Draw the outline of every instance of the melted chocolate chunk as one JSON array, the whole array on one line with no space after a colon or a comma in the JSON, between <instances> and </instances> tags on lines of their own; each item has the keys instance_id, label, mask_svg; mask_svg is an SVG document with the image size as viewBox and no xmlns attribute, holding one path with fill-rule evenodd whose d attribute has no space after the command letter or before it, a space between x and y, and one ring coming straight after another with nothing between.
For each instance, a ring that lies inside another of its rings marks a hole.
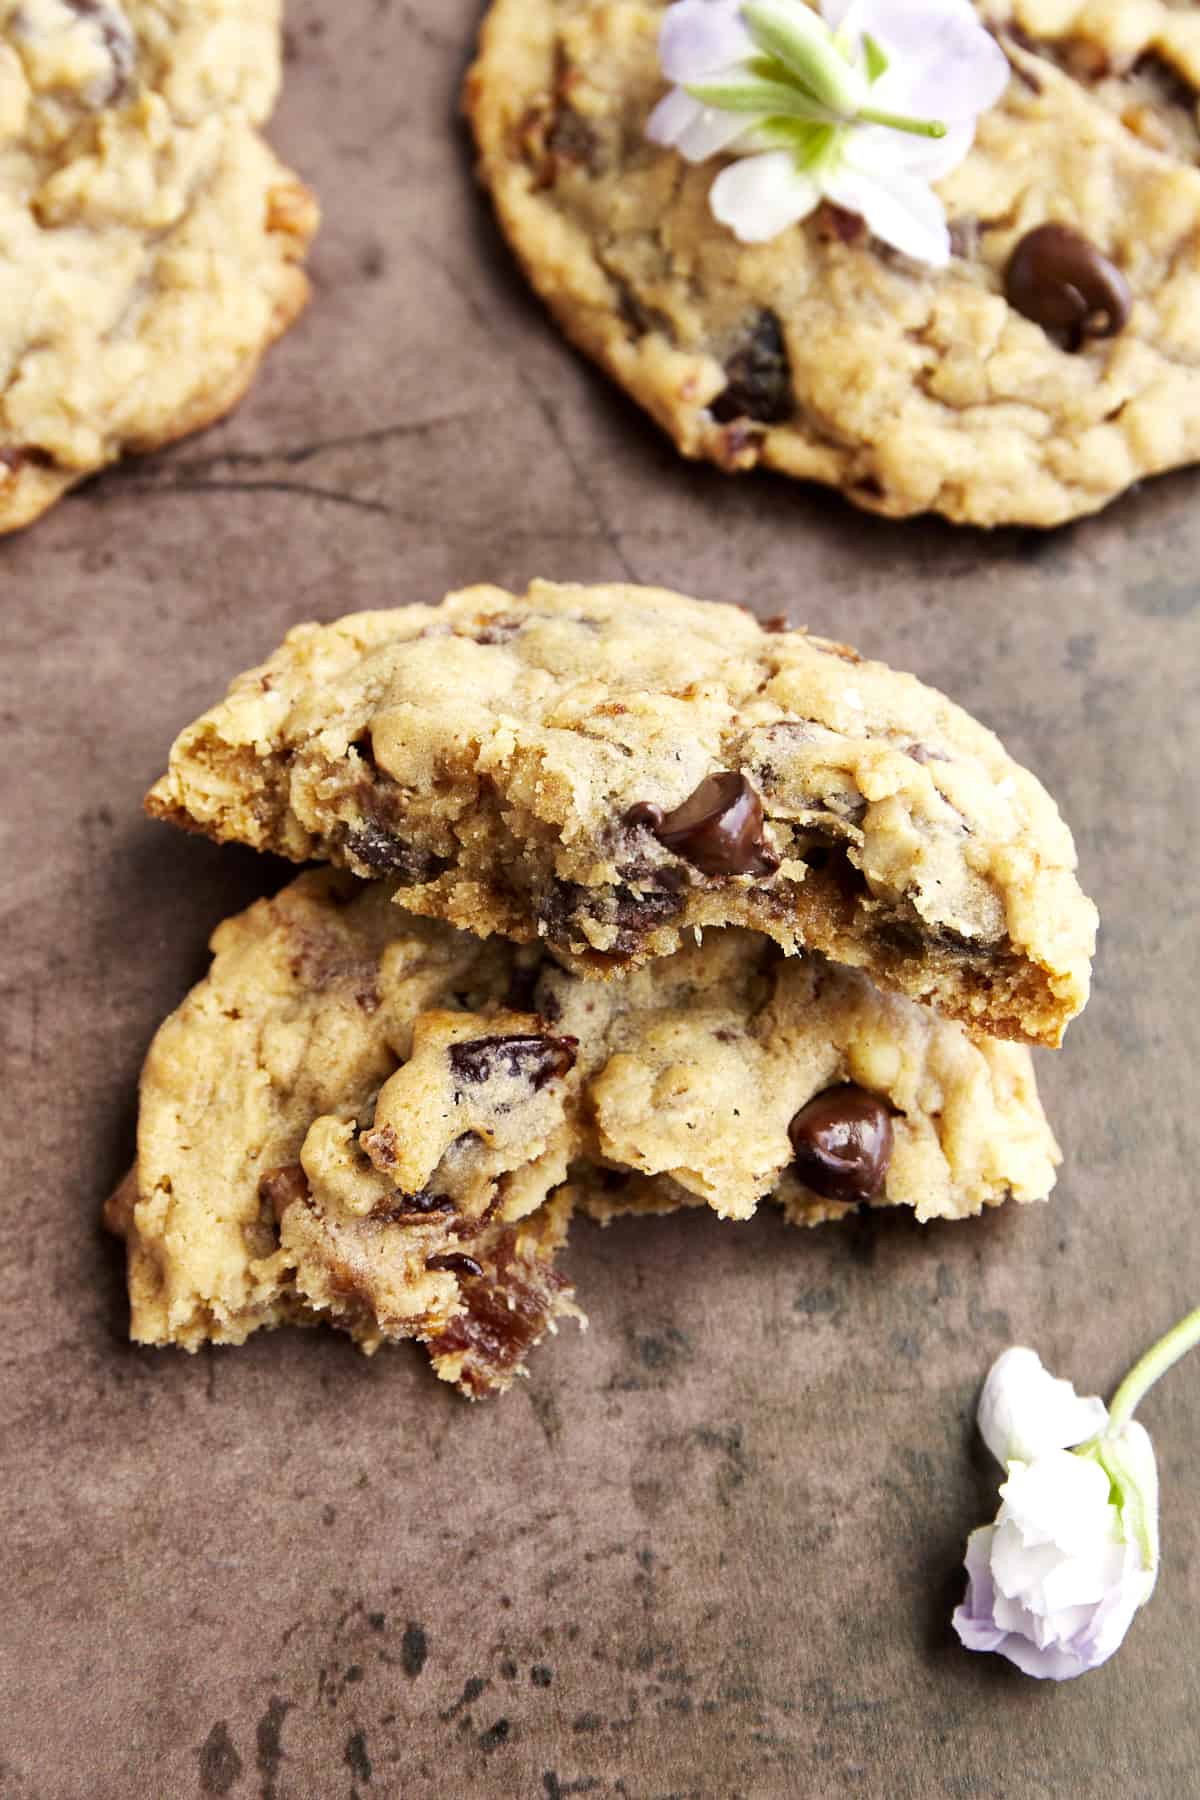
<instances>
[{"instance_id":1,"label":"melted chocolate chunk","mask_svg":"<svg viewBox=\"0 0 1200 1800\"><path fill-rule=\"evenodd\" d=\"M482 1265L474 1258L462 1252L449 1252L435 1255L426 1259L426 1269L432 1272L449 1272L464 1277L479 1278L484 1272Z\"/></svg>"},{"instance_id":2,"label":"melted chocolate chunk","mask_svg":"<svg viewBox=\"0 0 1200 1800\"><path fill-rule=\"evenodd\" d=\"M793 407L790 367L780 321L775 313L763 309L752 323L744 341L725 362L727 385L711 404L711 415L721 424L748 417L766 424L778 424L790 417Z\"/></svg>"},{"instance_id":3,"label":"melted chocolate chunk","mask_svg":"<svg viewBox=\"0 0 1200 1800\"><path fill-rule=\"evenodd\" d=\"M575 1066L577 1042L574 1038L535 1035L515 1035L510 1036L491 1036L454 1044L449 1051L450 1068L460 1080L472 1084L483 1083L497 1073L526 1079L536 1092L553 1080L565 1075Z\"/></svg>"},{"instance_id":4,"label":"melted chocolate chunk","mask_svg":"<svg viewBox=\"0 0 1200 1800\"><path fill-rule=\"evenodd\" d=\"M888 1108L878 1097L851 1083L830 1089L814 1098L794 1116L789 1128L796 1175L805 1186L825 1198L839 1202L858 1203L876 1198L883 1191L894 1143L894 1130Z\"/></svg>"},{"instance_id":5,"label":"melted chocolate chunk","mask_svg":"<svg viewBox=\"0 0 1200 1800\"><path fill-rule=\"evenodd\" d=\"M302 1166L298 1163L276 1167L264 1173L258 1184L258 1198L269 1208L278 1224L288 1207L294 1203L307 1201L310 1194L309 1185Z\"/></svg>"},{"instance_id":6,"label":"melted chocolate chunk","mask_svg":"<svg viewBox=\"0 0 1200 1800\"><path fill-rule=\"evenodd\" d=\"M668 813L649 803L636 804L625 816L627 826L645 826L666 847L709 875L769 875L779 867L778 859L765 840L761 798L742 774L723 772L707 777L687 800Z\"/></svg>"},{"instance_id":7,"label":"melted chocolate chunk","mask_svg":"<svg viewBox=\"0 0 1200 1800\"><path fill-rule=\"evenodd\" d=\"M1047 223L1026 234L1015 247L1005 274L1005 296L1013 308L1049 331L1063 332L1071 350L1079 349L1086 339L1112 337L1125 328L1132 309L1132 294L1123 273L1089 240L1067 225Z\"/></svg>"}]
</instances>

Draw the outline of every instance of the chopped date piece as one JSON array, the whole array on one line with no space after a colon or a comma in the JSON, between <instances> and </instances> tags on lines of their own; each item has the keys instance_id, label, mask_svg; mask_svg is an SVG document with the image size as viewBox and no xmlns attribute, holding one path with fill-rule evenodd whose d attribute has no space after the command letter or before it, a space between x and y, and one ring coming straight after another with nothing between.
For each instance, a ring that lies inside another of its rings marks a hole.
<instances>
[{"instance_id":1,"label":"chopped date piece","mask_svg":"<svg viewBox=\"0 0 1200 1800\"><path fill-rule=\"evenodd\" d=\"M788 1130L795 1156L794 1171L805 1186L825 1198L845 1203L858 1203L876 1198L883 1190L894 1144L894 1129L888 1108L878 1097L851 1083L820 1093L796 1114Z\"/></svg>"},{"instance_id":2,"label":"chopped date piece","mask_svg":"<svg viewBox=\"0 0 1200 1800\"><path fill-rule=\"evenodd\" d=\"M710 410L717 422L728 424L738 419L749 418L765 424L779 424L791 415L793 405L790 366L779 317L767 309L757 315L744 341L729 358L726 364L727 385L712 403Z\"/></svg>"}]
</instances>

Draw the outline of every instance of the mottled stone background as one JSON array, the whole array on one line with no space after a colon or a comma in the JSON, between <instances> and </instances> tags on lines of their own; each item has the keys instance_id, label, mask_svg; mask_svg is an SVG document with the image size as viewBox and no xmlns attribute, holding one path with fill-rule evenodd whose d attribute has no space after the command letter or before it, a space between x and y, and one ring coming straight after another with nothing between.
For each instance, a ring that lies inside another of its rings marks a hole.
<instances>
[{"instance_id":1,"label":"mottled stone background","mask_svg":"<svg viewBox=\"0 0 1200 1800\"><path fill-rule=\"evenodd\" d=\"M1162 480L1094 521L1050 537L874 523L823 493L687 467L557 339L516 279L476 193L453 107L479 0L296 0L276 141L323 198L314 305L227 427L95 483L0 551L3 716L0 977L2 1199L0 1792L6 1800L327 1800L605 1797L723 1800L852 1794L897 1800L1194 1795L1199 1791L1200 1368L1184 1368L1145 1407L1163 1471L1164 1579L1116 1662L1074 1686L1044 1687L956 1648L947 1625L964 1534L991 1512L994 1476L972 1434L973 1403L989 1359L1012 1339L1034 1342L1055 1368L1106 1390L1149 1337L1200 1298L1195 1073L1200 1034L1194 910L1200 533L1197 477ZM693 1216L576 1232L569 1263L593 1323L542 1347L529 1382L500 1403L469 1408L404 1348L367 1363L334 1334L281 1334L192 1359L127 1346L121 1257L97 1229L97 1205L131 1159L136 1071L155 1025L204 969L206 936L221 916L281 883L284 868L144 822L138 806L175 730L295 621L534 576L647 579L802 617L945 686L999 730L1060 796L1105 920L1095 1001L1042 1078L1068 1161L1051 1206L923 1232L901 1219L808 1235Z\"/></svg>"}]
</instances>

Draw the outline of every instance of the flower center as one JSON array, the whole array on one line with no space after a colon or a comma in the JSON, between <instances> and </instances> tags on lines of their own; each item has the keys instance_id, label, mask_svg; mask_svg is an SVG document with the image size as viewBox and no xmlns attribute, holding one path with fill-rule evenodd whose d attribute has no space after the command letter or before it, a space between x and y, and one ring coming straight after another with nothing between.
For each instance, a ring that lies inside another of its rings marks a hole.
<instances>
[{"instance_id":1,"label":"flower center","mask_svg":"<svg viewBox=\"0 0 1200 1800\"><path fill-rule=\"evenodd\" d=\"M796 0L746 0L739 11L758 54L711 79L687 84L686 91L701 104L727 113L753 116L756 130L766 141L791 150L800 169L811 172L834 161L845 133L856 126L870 124L937 140L947 135L942 121L915 118L868 105L871 90L890 67L886 51L869 33L856 40L849 21L836 36L818 15Z\"/></svg>"}]
</instances>

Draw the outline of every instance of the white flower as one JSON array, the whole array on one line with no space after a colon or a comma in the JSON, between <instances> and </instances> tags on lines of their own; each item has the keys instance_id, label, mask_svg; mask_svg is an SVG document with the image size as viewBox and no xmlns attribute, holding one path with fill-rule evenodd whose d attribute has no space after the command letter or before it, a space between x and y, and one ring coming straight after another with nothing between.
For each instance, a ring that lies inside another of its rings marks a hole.
<instances>
[{"instance_id":1,"label":"white flower","mask_svg":"<svg viewBox=\"0 0 1200 1800\"><path fill-rule=\"evenodd\" d=\"M1008 61L966 0L823 0L820 15L801 0L678 0L665 14L658 46L662 70L674 85L650 116L646 133L656 143L672 146L693 163L722 152L736 158L717 176L710 193L711 211L745 243L768 240L811 213L823 197L863 218L873 234L914 258L942 267L950 260L950 242L942 204L930 185L959 164L971 146L977 115L995 103L1009 80Z\"/></svg>"},{"instance_id":2,"label":"white flower","mask_svg":"<svg viewBox=\"0 0 1200 1800\"><path fill-rule=\"evenodd\" d=\"M1006 1350L990 1370L978 1411L981 1434L1008 1474L999 1491L1003 1502L994 1525L972 1532L967 1547L968 1590L952 1621L966 1648L999 1652L1029 1675L1065 1680L1100 1665L1119 1647L1135 1614L1153 1590L1158 1566L1157 1475L1151 1439L1124 1407L1119 1422L1097 1397L1081 1398L1069 1382L1053 1379L1031 1349Z\"/></svg>"}]
</instances>

